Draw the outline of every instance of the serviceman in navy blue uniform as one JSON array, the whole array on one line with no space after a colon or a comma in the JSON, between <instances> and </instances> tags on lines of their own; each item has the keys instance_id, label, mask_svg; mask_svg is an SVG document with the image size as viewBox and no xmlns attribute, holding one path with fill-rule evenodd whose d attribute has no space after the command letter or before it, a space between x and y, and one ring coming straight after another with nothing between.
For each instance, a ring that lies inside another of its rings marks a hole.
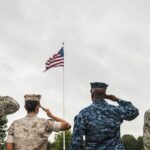
<instances>
[{"instance_id":1,"label":"serviceman in navy blue uniform","mask_svg":"<svg viewBox=\"0 0 150 150\"><path fill-rule=\"evenodd\" d=\"M124 119L130 121L136 118L139 114L139 112L137 108L133 106L131 102L128 102L120 99L113 95L106 95L107 84L98 82L94 82L96 83L91 83L91 95L93 103L89 106L80 111L80 113L75 117L74 122L74 126L72 138L71 143L71 150L83 150L83 136L85 136L86 150L125 150L123 143L121 142L120 133L120 126ZM111 105L106 102L105 97L107 99L118 103L118 106Z\"/></svg>"}]
</instances>

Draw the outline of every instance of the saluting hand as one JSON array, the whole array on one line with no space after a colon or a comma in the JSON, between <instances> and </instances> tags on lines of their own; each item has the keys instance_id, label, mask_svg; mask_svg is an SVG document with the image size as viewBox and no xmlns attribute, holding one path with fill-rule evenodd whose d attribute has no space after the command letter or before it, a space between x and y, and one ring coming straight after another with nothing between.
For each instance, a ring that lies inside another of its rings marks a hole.
<instances>
[{"instance_id":1,"label":"saluting hand","mask_svg":"<svg viewBox=\"0 0 150 150\"><path fill-rule=\"evenodd\" d=\"M71 128L71 125L66 121L65 120L58 117L52 114L50 110L46 108L45 108L40 105L41 108L47 113L48 117L52 118L53 119L58 122L61 122L61 126L60 130L63 131Z\"/></svg>"},{"instance_id":2,"label":"saluting hand","mask_svg":"<svg viewBox=\"0 0 150 150\"><path fill-rule=\"evenodd\" d=\"M105 98L113 101L118 101L118 98L116 96L112 95L105 95Z\"/></svg>"},{"instance_id":3,"label":"saluting hand","mask_svg":"<svg viewBox=\"0 0 150 150\"><path fill-rule=\"evenodd\" d=\"M48 109L41 106L40 106L47 114L50 118L52 115L51 111Z\"/></svg>"}]
</instances>

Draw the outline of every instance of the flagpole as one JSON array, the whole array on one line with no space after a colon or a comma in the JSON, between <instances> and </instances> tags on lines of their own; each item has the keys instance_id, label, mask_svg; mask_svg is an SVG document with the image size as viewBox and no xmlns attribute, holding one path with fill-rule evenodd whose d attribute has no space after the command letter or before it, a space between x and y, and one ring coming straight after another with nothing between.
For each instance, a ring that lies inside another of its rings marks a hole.
<instances>
[{"instance_id":1,"label":"flagpole","mask_svg":"<svg viewBox=\"0 0 150 150\"><path fill-rule=\"evenodd\" d=\"M64 62L63 73L63 103L62 108L63 106L62 110L63 108L63 119L65 119L65 60L64 58ZM65 131L63 131L63 150L65 150L66 145L65 144ZM64 43L62 43L63 48L64 47ZM64 56L65 58L65 55Z\"/></svg>"},{"instance_id":2,"label":"flagpole","mask_svg":"<svg viewBox=\"0 0 150 150\"><path fill-rule=\"evenodd\" d=\"M57 58L59 57L54 57L59 54L61 57L60 58L64 57L63 58L63 59L65 62L64 56L64 52L63 47L64 49L64 43L62 43L62 47L58 53L54 55L53 56L53 57L48 59L46 63L46 69L42 72L45 72L49 69L53 67L57 67L60 66L58 65L63 66L63 72L62 76L63 80L62 86L63 90L62 93L63 91L63 96L62 107L63 119L65 119L65 68L64 70L65 67L64 62L62 64L62 59L58 61L58 59L57 62L59 62L59 63L55 65L53 64L53 60L55 60L56 62L56 58ZM63 150L65 150L66 145L65 144L65 131L63 131Z\"/></svg>"}]
</instances>

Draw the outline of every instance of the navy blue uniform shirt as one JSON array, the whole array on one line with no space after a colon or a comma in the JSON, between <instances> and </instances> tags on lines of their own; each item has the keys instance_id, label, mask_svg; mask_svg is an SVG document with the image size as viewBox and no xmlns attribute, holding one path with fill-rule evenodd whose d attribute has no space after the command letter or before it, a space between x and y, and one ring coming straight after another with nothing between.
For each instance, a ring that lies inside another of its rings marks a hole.
<instances>
[{"instance_id":1,"label":"navy blue uniform shirt","mask_svg":"<svg viewBox=\"0 0 150 150\"><path fill-rule=\"evenodd\" d=\"M120 132L120 126L124 119L129 121L132 120L137 117L139 113L137 108L134 107L131 102L129 102L122 100L118 100L118 106L111 105L109 104L104 100L96 100L89 106L80 111L80 113L75 117L74 122L74 126L72 138L71 143L71 150L83 150L83 137L85 134L86 150L124 150L124 146L122 142L121 143Z\"/></svg>"}]
</instances>

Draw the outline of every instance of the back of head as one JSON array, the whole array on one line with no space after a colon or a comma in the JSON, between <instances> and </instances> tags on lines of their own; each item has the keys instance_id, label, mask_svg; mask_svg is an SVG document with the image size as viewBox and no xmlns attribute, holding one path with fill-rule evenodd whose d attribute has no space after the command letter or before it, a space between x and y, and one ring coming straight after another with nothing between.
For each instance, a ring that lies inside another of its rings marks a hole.
<instances>
[{"instance_id":1,"label":"back of head","mask_svg":"<svg viewBox=\"0 0 150 150\"><path fill-rule=\"evenodd\" d=\"M94 82L92 83L91 84L91 92L92 100L99 99L104 99L105 97L106 90L108 86L107 84L100 82Z\"/></svg>"},{"instance_id":2,"label":"back of head","mask_svg":"<svg viewBox=\"0 0 150 150\"><path fill-rule=\"evenodd\" d=\"M37 101L31 100L27 100L29 101L25 101L25 107L28 113L33 112L37 109L36 108L39 104L39 102Z\"/></svg>"},{"instance_id":3,"label":"back of head","mask_svg":"<svg viewBox=\"0 0 150 150\"><path fill-rule=\"evenodd\" d=\"M39 106L40 105L40 101L41 95L29 94L24 96L25 100L25 107L28 113L33 112L35 112L38 105Z\"/></svg>"}]
</instances>

